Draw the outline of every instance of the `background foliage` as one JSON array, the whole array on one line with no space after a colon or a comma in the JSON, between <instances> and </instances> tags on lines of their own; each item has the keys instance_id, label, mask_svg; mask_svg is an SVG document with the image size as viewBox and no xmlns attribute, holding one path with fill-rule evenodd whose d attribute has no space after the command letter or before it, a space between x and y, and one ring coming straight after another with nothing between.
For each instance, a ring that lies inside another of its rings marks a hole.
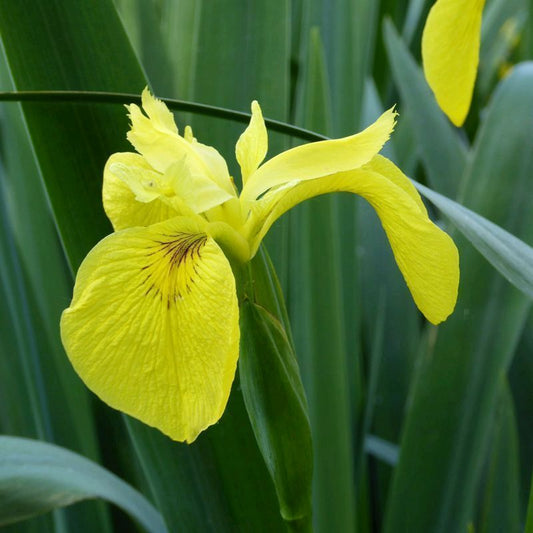
<instances>
[{"instance_id":1,"label":"background foliage","mask_svg":"<svg viewBox=\"0 0 533 533\"><path fill-rule=\"evenodd\" d=\"M252 99L260 100L264 115L335 137L357 132L395 102L401 117L386 152L408 175L429 187L434 217L453 234L460 251L462 280L456 313L438 329L425 323L411 300L374 213L365 203L351 196L328 196L305 203L284 217L270 233L266 243L281 282L309 407L314 451L313 521L316 532L408 532L519 531L525 528L533 461L533 321L531 316L533 219L533 63L533 2L526 0L488 0L484 13L480 67L473 107L463 130L454 129L436 105L420 69L420 36L431 0L254 0L115 0L0 0L0 32L4 55L0 68L2 90L77 90L139 93L148 83L156 94L247 111ZM176 531L284 531L274 487L251 429L238 380L222 420L190 446L174 443L156 431L109 409L88 392L72 370L59 341L58 317L70 300L73 274L90 247L111 230L100 203L102 168L110 153L127 150L125 109L116 104L33 102L1 105L0 214L0 433L52 442L94 461L80 464L81 458L26 441L0 440L0 525L55 508L52 512L7 527L13 531L130 531L135 528ZM232 150L243 126L226 120L178 113L178 126L191 123L199 140L217 147L229 162L231 175L238 176ZM269 157L301 141L271 132ZM97 464L119 476L139 492L106 478ZM101 501L83 501L62 509L65 504L101 496L121 506L129 515ZM463 209L458 203L518 237L519 242ZM67 465L67 473L48 467L55 464Z\"/></svg>"}]
</instances>

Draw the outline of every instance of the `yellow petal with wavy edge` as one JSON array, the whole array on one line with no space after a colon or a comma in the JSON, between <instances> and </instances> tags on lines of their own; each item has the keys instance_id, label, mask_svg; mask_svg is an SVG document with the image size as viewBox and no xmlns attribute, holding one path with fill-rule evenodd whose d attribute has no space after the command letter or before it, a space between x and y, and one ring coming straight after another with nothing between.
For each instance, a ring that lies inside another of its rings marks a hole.
<instances>
[{"instance_id":1,"label":"yellow petal with wavy edge","mask_svg":"<svg viewBox=\"0 0 533 533\"><path fill-rule=\"evenodd\" d=\"M189 141L178 135L173 118L163 102L155 99L146 88L142 94L142 106L149 115L145 116L137 105L132 104L127 107L131 121L131 128L127 135L128 139L136 149L157 172L164 173L174 163L182 161L187 165L189 173L193 178L200 180L208 179L213 182L213 186L219 188L226 193L226 200L236 195L227 168L226 162L214 148L203 145L195 141ZM171 120L175 130L170 125Z\"/></svg>"},{"instance_id":2,"label":"yellow petal with wavy edge","mask_svg":"<svg viewBox=\"0 0 533 533\"><path fill-rule=\"evenodd\" d=\"M422 54L425 76L441 108L456 126L461 126L466 118L471 103L479 59L480 36L482 15L485 0L438 0L431 9L427 19L422 38Z\"/></svg>"},{"instance_id":3,"label":"yellow petal with wavy edge","mask_svg":"<svg viewBox=\"0 0 533 533\"><path fill-rule=\"evenodd\" d=\"M251 105L252 116L249 124L238 140L236 146L236 157L241 169L243 185L247 182L249 176L255 172L264 159L268 150L268 136L260 107L257 101L253 101Z\"/></svg>"},{"instance_id":4,"label":"yellow petal with wavy edge","mask_svg":"<svg viewBox=\"0 0 533 533\"><path fill-rule=\"evenodd\" d=\"M151 176L154 170L140 155L132 153L115 153L109 158L104 169L104 175L102 197L105 211L113 226L116 231L135 226L147 226L181 215L188 213L157 198L147 203L136 200L136 194L127 183L128 168L130 171L132 184L141 175ZM120 168L120 177L115 171Z\"/></svg>"},{"instance_id":5,"label":"yellow petal with wavy edge","mask_svg":"<svg viewBox=\"0 0 533 533\"><path fill-rule=\"evenodd\" d=\"M201 231L200 226L193 221L179 217L145 228L131 228L112 234L97 244L84 260L78 272L72 303L61 317L61 334L63 343L73 366L90 389L109 405L159 429L174 440L193 442L200 432L219 420L227 402L235 372L239 349L238 307L234 277L228 261L214 240Z\"/></svg>"},{"instance_id":6,"label":"yellow petal with wavy edge","mask_svg":"<svg viewBox=\"0 0 533 533\"><path fill-rule=\"evenodd\" d=\"M339 139L316 142L296 147L282 153L266 162L249 178L241 194L241 198L244 203L253 200L270 188L284 184L294 180L306 180L318 178L339 172L356 169L368 162L378 153L389 138L395 124L396 113L391 109L381 115L378 120L363 131L352 136Z\"/></svg>"},{"instance_id":7,"label":"yellow petal with wavy edge","mask_svg":"<svg viewBox=\"0 0 533 533\"><path fill-rule=\"evenodd\" d=\"M407 178L396 168L391 178L390 167L386 176L370 169L383 169L394 165L390 161L385 164L381 159L358 170L340 173L320 179L299 183L280 191L273 191L257 202L249 223L250 239L253 243L252 254L256 251L260 242L274 221L285 212L302 201L321 194L338 191L352 192L365 198L375 209L386 232L396 260L417 306L430 322L437 324L446 319L454 309L457 296L459 277L458 252L451 238L430 221L419 197Z\"/></svg>"}]
</instances>

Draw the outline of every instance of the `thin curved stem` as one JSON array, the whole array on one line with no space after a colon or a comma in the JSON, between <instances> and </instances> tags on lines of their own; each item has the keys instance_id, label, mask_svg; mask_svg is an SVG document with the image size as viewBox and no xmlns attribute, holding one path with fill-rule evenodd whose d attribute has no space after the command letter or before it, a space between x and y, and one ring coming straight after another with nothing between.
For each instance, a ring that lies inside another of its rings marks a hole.
<instances>
[{"instance_id":1,"label":"thin curved stem","mask_svg":"<svg viewBox=\"0 0 533 533\"><path fill-rule=\"evenodd\" d=\"M30 102L85 102L125 104L134 103L141 104L141 98L139 94L92 91L73 91L69 90L61 91L8 91L0 92L0 101ZM250 119L251 114L220 107L182 100L167 98L160 98L171 109L224 119L247 124ZM265 119L266 126L271 130L304 140L311 141L328 140L326 136L276 120Z\"/></svg>"}]
</instances>

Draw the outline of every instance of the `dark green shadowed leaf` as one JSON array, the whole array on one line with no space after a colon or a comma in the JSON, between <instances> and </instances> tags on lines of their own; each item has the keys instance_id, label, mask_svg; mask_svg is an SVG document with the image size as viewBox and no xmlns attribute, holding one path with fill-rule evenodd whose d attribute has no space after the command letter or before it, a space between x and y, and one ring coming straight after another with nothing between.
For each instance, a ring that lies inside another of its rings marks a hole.
<instances>
[{"instance_id":1,"label":"dark green shadowed leaf","mask_svg":"<svg viewBox=\"0 0 533 533\"><path fill-rule=\"evenodd\" d=\"M466 162L466 150L453 127L438 106L432 93L424 78L422 71L417 65L390 20L386 20L384 27L384 34L390 65L401 96L400 114L404 105L408 108L414 135L420 148L420 156L428 173L428 180L433 188L450 197L454 198L457 193Z\"/></svg>"},{"instance_id":2,"label":"dark green shadowed leaf","mask_svg":"<svg viewBox=\"0 0 533 533\"><path fill-rule=\"evenodd\" d=\"M312 452L311 435L306 403L297 363L293 350L281 324L264 308L247 299L241 304L241 350L239 364L239 372L244 399L256 438L276 487L282 516L294 530L311 531L311 504Z\"/></svg>"},{"instance_id":3,"label":"dark green shadowed leaf","mask_svg":"<svg viewBox=\"0 0 533 533\"><path fill-rule=\"evenodd\" d=\"M461 282L458 304L454 314L429 337L433 347L420 365L401 444L400 458L390 496L385 531L422 531L433 532L464 531L473 517L477 489L484 457L487 451L495 406L502 387L502 377L508 369L531 307L531 299L506 282L464 238L456 237L461 263ZM524 64L517 67L495 92L476 140L463 195L464 205L528 242L533 239L533 208L530 181L533 158L529 140L533 137L533 64ZM413 493L417 495L417 506L411 505Z\"/></svg>"},{"instance_id":4,"label":"dark green shadowed leaf","mask_svg":"<svg viewBox=\"0 0 533 533\"><path fill-rule=\"evenodd\" d=\"M142 495L108 471L88 460L65 449L47 443L19 438L0 436L0 525L7 524L88 498L103 498L119 506L134 517L149 533L165 533L167 530L160 515Z\"/></svg>"},{"instance_id":5,"label":"dark green shadowed leaf","mask_svg":"<svg viewBox=\"0 0 533 533\"><path fill-rule=\"evenodd\" d=\"M149 485L171 531L202 531L231 533L236 530L260 532L282 531L283 527L273 485L255 441L250 425L237 378L234 384L228 405L221 420L214 426L199 436L193 445L189 445L173 442L158 431L130 418L127 425L140 458Z\"/></svg>"}]
</instances>

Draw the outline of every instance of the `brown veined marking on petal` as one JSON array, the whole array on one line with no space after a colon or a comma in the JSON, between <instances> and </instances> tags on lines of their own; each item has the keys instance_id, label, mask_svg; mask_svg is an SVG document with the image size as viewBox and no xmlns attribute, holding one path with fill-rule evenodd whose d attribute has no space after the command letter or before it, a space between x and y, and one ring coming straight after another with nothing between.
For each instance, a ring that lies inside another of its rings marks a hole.
<instances>
[{"instance_id":1,"label":"brown veined marking on petal","mask_svg":"<svg viewBox=\"0 0 533 533\"><path fill-rule=\"evenodd\" d=\"M191 287L195 282L194 277L200 275L196 265L201 257L201 250L207 241L207 234L191 234L179 232L174 234L163 235L163 239L155 241L146 254L152 261L140 269L147 272L142 284L147 286L145 296L159 297L160 301L166 303L168 309L192 291Z\"/></svg>"}]
</instances>

